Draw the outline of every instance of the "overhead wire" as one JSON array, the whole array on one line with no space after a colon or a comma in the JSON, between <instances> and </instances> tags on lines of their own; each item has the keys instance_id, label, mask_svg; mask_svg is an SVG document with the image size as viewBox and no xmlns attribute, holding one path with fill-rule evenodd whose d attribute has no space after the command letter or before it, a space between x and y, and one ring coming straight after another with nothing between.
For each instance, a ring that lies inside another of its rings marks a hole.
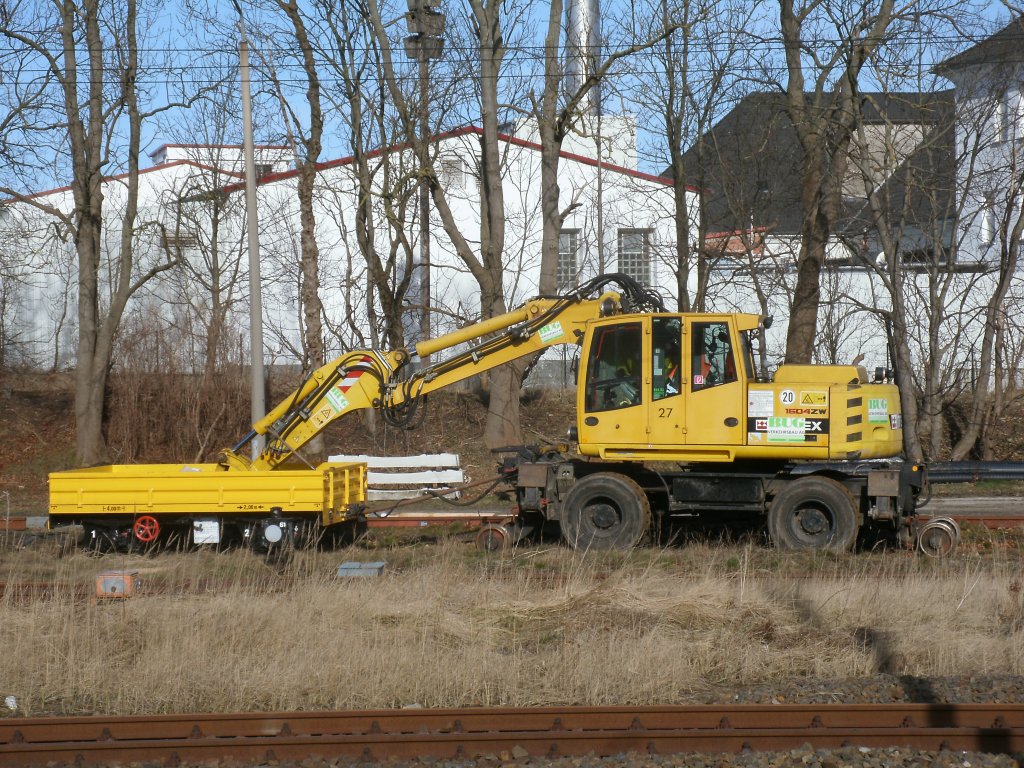
<instances>
[{"instance_id":1,"label":"overhead wire","mask_svg":"<svg viewBox=\"0 0 1024 768\"><path fill-rule=\"evenodd\" d=\"M180 66L147 65L141 68L140 83L154 85L180 84L182 78L191 73L229 68L234 64L207 64L202 62L203 57L223 56L231 58L235 55L233 49L189 47L149 47L140 50L140 58L156 55L179 54L186 58ZM780 38L751 36L750 41L719 45L702 45L703 41L694 42L703 54L734 55L738 60L732 64L732 69L747 72L761 72L767 62L755 62L750 57L756 54L764 56L784 53L784 43ZM919 62L924 69L931 69L952 56L954 47L972 45L986 39L983 35L976 38L962 34L900 34L896 39L903 43L926 43L932 46L949 45L950 55ZM525 55L528 62L542 62L546 45L517 44L506 49L506 60L520 62ZM297 54L293 47L265 47L267 53L275 57L277 71L303 70L303 63L288 60ZM1008 44L1018 43L1015 52L1001 55L1001 60L1010 63L1024 63L1024 32L1004 32L999 37ZM445 77L438 70L456 54L474 54L477 48L446 42L445 55L434 66L433 81L444 81ZM833 37L804 38L802 45L805 49L834 48L847 42ZM497 75L503 79L535 79L536 73L507 71ZM663 69L631 67L626 74L638 76L663 74ZM41 75L50 71L48 67L23 67L18 74L24 76ZM572 47L582 52L608 50L609 46L578 45ZM303 85L306 79L275 77L277 81L287 85ZM376 49L369 46L352 46L347 53L366 54ZM698 65L689 69L698 74L708 74L717 71L711 67L703 68ZM206 79L188 78L192 82L211 84L219 83L219 79ZM122 68L104 64L104 71L120 74ZM418 76L413 72L403 74L399 72L399 78L413 80ZM18 51L11 49L0 52L0 57L18 55ZM317 52L323 62L331 51L320 48ZM151 73L164 73L168 79L152 78ZM454 83L463 79L453 74L447 81ZM786 69L780 62L776 67L780 72ZM332 78L320 77L323 82L331 82ZM636 39L622 44L636 44Z\"/></svg>"}]
</instances>

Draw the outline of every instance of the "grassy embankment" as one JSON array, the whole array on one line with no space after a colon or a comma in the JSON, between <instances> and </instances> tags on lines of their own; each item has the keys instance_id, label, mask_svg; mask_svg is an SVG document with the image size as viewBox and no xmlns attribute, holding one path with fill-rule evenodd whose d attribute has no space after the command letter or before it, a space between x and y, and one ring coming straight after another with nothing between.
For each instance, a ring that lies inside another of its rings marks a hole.
<instances>
[{"instance_id":1,"label":"grassy embankment","mask_svg":"<svg viewBox=\"0 0 1024 768\"><path fill-rule=\"evenodd\" d=\"M498 556L480 553L456 537L433 543L384 541L331 553L298 552L288 563L273 565L248 552L89 557L78 552L60 557L55 543L1 551L0 580L50 580L87 586L105 568L138 569L147 594L118 604L74 597L71 590L26 601L9 594L0 600L0 696L16 695L22 713L130 713L426 706L660 703L711 700L723 689L781 681L850 679L882 672L909 676L1024 675L1024 596L1020 549L1004 536L975 533L965 550L946 562L900 552L835 555L779 553L754 542L722 545L705 542L625 553L577 555L559 546L533 547ZM387 561L386 574L381 578L337 579L337 564L348 559Z\"/></svg>"}]
</instances>

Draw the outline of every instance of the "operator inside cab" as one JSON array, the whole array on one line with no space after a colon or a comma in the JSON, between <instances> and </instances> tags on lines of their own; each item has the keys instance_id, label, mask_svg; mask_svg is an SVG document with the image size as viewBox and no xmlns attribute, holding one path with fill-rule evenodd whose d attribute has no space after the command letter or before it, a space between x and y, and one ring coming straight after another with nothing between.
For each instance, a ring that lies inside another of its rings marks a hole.
<instances>
[{"instance_id":1,"label":"operator inside cab","mask_svg":"<svg viewBox=\"0 0 1024 768\"><path fill-rule=\"evenodd\" d=\"M604 411L639 405L641 401L642 336L640 323L623 323L598 329L593 342L588 363L588 379L586 393L586 410L591 411Z\"/></svg>"},{"instance_id":2,"label":"operator inside cab","mask_svg":"<svg viewBox=\"0 0 1024 768\"><path fill-rule=\"evenodd\" d=\"M681 390L681 322L676 318L668 318L658 317L653 320L652 328L653 362L652 397L654 401L680 394Z\"/></svg>"}]
</instances>

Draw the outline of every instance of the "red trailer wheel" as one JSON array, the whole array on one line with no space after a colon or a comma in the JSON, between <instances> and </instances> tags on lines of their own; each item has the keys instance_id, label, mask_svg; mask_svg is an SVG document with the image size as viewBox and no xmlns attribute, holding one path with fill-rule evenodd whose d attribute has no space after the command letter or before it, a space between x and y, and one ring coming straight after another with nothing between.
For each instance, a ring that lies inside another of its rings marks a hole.
<instances>
[{"instance_id":1,"label":"red trailer wheel","mask_svg":"<svg viewBox=\"0 0 1024 768\"><path fill-rule=\"evenodd\" d=\"M133 525L133 532L135 537L139 542L147 544L156 540L160 532L160 526L159 521L154 517L147 514L136 519Z\"/></svg>"}]
</instances>

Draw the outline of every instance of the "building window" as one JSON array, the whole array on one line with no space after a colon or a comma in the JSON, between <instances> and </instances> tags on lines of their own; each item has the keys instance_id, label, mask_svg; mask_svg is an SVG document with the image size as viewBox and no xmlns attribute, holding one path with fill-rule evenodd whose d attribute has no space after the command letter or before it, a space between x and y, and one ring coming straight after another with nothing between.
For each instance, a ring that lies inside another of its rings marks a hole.
<instances>
[{"instance_id":1,"label":"building window","mask_svg":"<svg viewBox=\"0 0 1024 768\"><path fill-rule=\"evenodd\" d=\"M580 230L562 230L559 234L559 241L556 282L558 291L573 289L577 284L578 270L577 256L579 248Z\"/></svg>"},{"instance_id":2,"label":"building window","mask_svg":"<svg viewBox=\"0 0 1024 768\"><path fill-rule=\"evenodd\" d=\"M994 194L990 192L985 194L981 214L980 231L980 242L985 245L991 244L995 237L996 226L995 215L995 207Z\"/></svg>"},{"instance_id":3,"label":"building window","mask_svg":"<svg viewBox=\"0 0 1024 768\"><path fill-rule=\"evenodd\" d=\"M619 271L634 279L642 285L648 286L652 283L651 267L650 240L651 230L628 229L619 231L618 238L618 267Z\"/></svg>"},{"instance_id":4,"label":"building window","mask_svg":"<svg viewBox=\"0 0 1024 768\"><path fill-rule=\"evenodd\" d=\"M994 137L996 141L1013 141L1020 133L1023 103L1021 91L1009 90L997 95L995 100L993 117Z\"/></svg>"},{"instance_id":5,"label":"building window","mask_svg":"<svg viewBox=\"0 0 1024 768\"><path fill-rule=\"evenodd\" d=\"M178 255L185 251L197 250L199 245L197 235L182 228L177 231L165 231L163 234L163 244L166 252L172 256Z\"/></svg>"},{"instance_id":6,"label":"building window","mask_svg":"<svg viewBox=\"0 0 1024 768\"><path fill-rule=\"evenodd\" d=\"M460 157L441 157L438 163L438 178L441 186L447 190L463 190L466 186L464 161Z\"/></svg>"}]
</instances>

